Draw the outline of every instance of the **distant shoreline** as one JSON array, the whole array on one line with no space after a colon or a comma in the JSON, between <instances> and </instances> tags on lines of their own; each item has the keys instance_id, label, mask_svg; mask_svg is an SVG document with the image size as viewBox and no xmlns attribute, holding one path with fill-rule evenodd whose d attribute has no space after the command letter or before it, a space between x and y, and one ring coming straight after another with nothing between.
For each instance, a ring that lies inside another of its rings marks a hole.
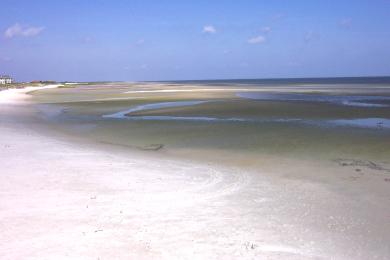
<instances>
[{"instance_id":1,"label":"distant shoreline","mask_svg":"<svg viewBox=\"0 0 390 260\"><path fill-rule=\"evenodd\" d=\"M265 84L269 83L292 84L377 84L390 83L390 76L359 76L357 77L307 77L277 78L247 78L239 79L241 78L225 79L210 79L176 80L148 81L140 81L143 82L152 82L159 83L157 82L170 83L200 83L211 82L218 83L231 82L235 83L240 82L256 83Z\"/></svg>"},{"instance_id":2,"label":"distant shoreline","mask_svg":"<svg viewBox=\"0 0 390 260\"><path fill-rule=\"evenodd\" d=\"M62 81L47 83L33 83L29 82L25 83L16 83L5 85L0 85L0 90L23 87L25 85L32 85L36 84L40 85L45 84L55 84L76 85L112 83L184 83L205 83L209 82L220 83L235 83L239 82L256 83L265 84L269 83L273 84L277 83L281 84L285 83L286 84L386 84L386 83L390 84L390 75L388 76L347 76L325 77L283 77L279 78L275 77L263 78L223 78L189 79L173 79L151 80L113 80L69 81Z\"/></svg>"}]
</instances>

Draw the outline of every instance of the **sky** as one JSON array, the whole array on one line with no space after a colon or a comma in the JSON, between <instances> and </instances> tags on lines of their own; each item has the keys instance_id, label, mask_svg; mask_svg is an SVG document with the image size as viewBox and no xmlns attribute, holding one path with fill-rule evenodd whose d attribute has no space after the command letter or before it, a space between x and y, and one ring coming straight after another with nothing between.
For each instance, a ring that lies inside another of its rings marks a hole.
<instances>
[{"instance_id":1,"label":"sky","mask_svg":"<svg viewBox=\"0 0 390 260\"><path fill-rule=\"evenodd\" d=\"M390 76L390 0L255 0L217 0L213 1L159 0L126 1L40 0L29 1L11 0L1 0L0 35L0 74L9 74L19 81L42 80L73 81L114 81L220 79L302 77L383 76Z\"/></svg>"}]
</instances>

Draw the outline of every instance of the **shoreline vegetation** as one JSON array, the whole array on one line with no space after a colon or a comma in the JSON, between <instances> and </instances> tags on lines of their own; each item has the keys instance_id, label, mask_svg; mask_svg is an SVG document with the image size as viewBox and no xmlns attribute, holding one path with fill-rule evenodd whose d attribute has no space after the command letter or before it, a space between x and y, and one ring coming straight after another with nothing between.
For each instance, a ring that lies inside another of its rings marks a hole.
<instances>
[{"instance_id":1,"label":"shoreline vegetation","mask_svg":"<svg viewBox=\"0 0 390 260\"><path fill-rule=\"evenodd\" d=\"M349 125L339 128L300 125L293 122L279 123L260 122L248 125L237 122L217 122L140 120L136 121L107 118L103 115L149 116L212 116L220 118L230 115L251 117L288 118L292 117L330 119L351 119L379 117L390 119L387 106L356 106L369 100L359 98L357 104L326 103L307 101L241 99L235 95L237 91L202 91L202 89L222 88L211 83L174 83L117 83L105 83L44 85L0 92L0 162L4 170L2 174L0 206L3 235L0 239L0 253L5 259L50 258L186 259L196 257L202 259L218 258L317 259L388 259L390 250L384 242L390 239L388 220L390 189L389 130L380 128L361 128ZM279 86L275 92L324 95L389 95L387 83L367 89L366 84L355 88L324 85L318 86ZM265 86L255 92L264 93L275 90L274 86ZM246 85L234 88L254 90L256 86ZM189 91L176 92L178 87Z\"/></svg>"}]
</instances>

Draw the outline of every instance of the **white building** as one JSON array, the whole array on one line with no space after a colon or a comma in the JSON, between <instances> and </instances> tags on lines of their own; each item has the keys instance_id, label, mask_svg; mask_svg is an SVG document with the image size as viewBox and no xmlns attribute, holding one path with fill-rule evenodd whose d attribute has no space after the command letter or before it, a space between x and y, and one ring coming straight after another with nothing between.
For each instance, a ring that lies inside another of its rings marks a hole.
<instances>
[{"instance_id":1,"label":"white building","mask_svg":"<svg viewBox=\"0 0 390 260\"><path fill-rule=\"evenodd\" d=\"M14 81L13 80L10 76L4 75L5 76L0 76L0 84L4 85L6 84L10 84Z\"/></svg>"}]
</instances>

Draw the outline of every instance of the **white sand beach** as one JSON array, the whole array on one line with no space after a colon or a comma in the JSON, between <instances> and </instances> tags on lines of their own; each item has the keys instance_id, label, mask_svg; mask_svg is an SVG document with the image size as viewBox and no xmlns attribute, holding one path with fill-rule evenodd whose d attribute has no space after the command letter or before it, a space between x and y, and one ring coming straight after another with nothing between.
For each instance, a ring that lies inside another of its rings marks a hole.
<instances>
[{"instance_id":1,"label":"white sand beach","mask_svg":"<svg viewBox=\"0 0 390 260\"><path fill-rule=\"evenodd\" d=\"M327 176L322 165L269 159L268 172L250 171L208 163L203 163L161 157L155 152L134 153L102 145L90 145L56 137L32 127L33 122L17 118L26 118L34 112L26 93L33 88L0 91L0 259L276 259L390 259L390 248L386 241L390 241L390 208L388 186L381 175L367 175L354 182L350 179L358 174L336 165L327 169L333 172ZM310 175L311 171L324 172L324 181L290 177L299 171L302 176ZM275 168L270 167L275 162Z\"/></svg>"}]
</instances>

